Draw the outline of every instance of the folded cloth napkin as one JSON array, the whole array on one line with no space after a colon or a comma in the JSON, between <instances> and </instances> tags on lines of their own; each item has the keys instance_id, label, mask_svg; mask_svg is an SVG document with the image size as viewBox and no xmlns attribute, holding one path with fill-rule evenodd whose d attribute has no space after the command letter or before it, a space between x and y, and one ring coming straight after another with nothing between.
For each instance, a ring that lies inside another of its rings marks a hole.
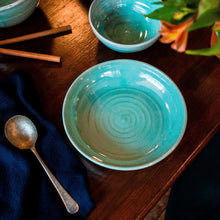
<instances>
[{"instance_id":1,"label":"folded cloth napkin","mask_svg":"<svg viewBox=\"0 0 220 220\"><path fill-rule=\"evenodd\" d=\"M38 96L27 74L19 72L13 73L0 80L0 220L34 219L46 220L53 219L84 219L93 208L93 203L89 195L86 180L86 170L54 125L44 118L40 105ZM20 150L11 145L7 140L4 134L4 124L11 116L21 114L30 118L34 123L38 131L38 139L36 145L36 149L44 161L52 172L60 182L63 187L67 190L78 203L80 207L78 214L71 215L67 212L58 194L34 155L30 150Z\"/></svg>"}]
</instances>

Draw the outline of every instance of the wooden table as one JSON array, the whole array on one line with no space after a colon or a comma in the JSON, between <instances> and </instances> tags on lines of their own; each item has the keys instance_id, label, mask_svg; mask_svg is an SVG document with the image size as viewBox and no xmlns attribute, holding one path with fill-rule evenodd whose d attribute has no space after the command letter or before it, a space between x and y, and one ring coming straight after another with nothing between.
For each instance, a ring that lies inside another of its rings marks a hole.
<instances>
[{"instance_id":1,"label":"wooden table","mask_svg":"<svg viewBox=\"0 0 220 220\"><path fill-rule=\"evenodd\" d=\"M10 56L0 55L0 78L20 68L30 74L40 97L46 117L54 123L66 137L63 127L61 115L63 100L68 88L77 76L90 67L101 62L122 58L139 60L153 65L165 72L179 87L186 101L188 112L188 123L184 137L174 152L161 162L149 168L136 171L116 171L103 168L82 159L88 171L88 179L91 196L96 206L87 219L100 219L125 220L142 219L181 174L203 148L219 128L220 114L220 64L217 58L213 57L192 56L178 53L170 49L169 45L165 45L158 42L145 51L131 54L124 54L113 51L104 46L94 35L90 27L88 19L88 9L92 0L42 0L39 7L27 21L15 27L0 29L0 39L12 37L44 30L55 27L71 24L73 30L71 34L52 36L6 46L9 48L49 54L60 55L62 59L62 64L58 64ZM208 47L210 34L207 30L200 30L190 33L189 48L195 48Z\"/></svg>"}]
</instances>

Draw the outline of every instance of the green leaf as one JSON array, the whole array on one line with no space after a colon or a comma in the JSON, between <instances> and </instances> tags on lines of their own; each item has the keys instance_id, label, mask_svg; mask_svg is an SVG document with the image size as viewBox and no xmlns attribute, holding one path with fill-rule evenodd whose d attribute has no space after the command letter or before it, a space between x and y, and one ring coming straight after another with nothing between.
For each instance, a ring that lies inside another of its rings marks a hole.
<instances>
[{"instance_id":1,"label":"green leaf","mask_svg":"<svg viewBox=\"0 0 220 220\"><path fill-rule=\"evenodd\" d=\"M166 0L168 1L163 1L163 4L170 7L177 8L185 7L186 5L184 0Z\"/></svg>"},{"instance_id":2,"label":"green leaf","mask_svg":"<svg viewBox=\"0 0 220 220\"><path fill-rule=\"evenodd\" d=\"M198 11L198 17L206 11L212 8L216 8L220 7L220 0L201 0L199 4Z\"/></svg>"},{"instance_id":3,"label":"green leaf","mask_svg":"<svg viewBox=\"0 0 220 220\"><path fill-rule=\"evenodd\" d=\"M173 18L176 20L182 20L185 16L189 14L188 12L184 11L179 11L175 13L174 12Z\"/></svg>"},{"instance_id":4,"label":"green leaf","mask_svg":"<svg viewBox=\"0 0 220 220\"><path fill-rule=\"evenodd\" d=\"M187 7L193 9L198 8L198 3L199 5L200 0L166 0L168 1L163 1L163 4L171 7L177 8L181 9L179 8Z\"/></svg>"},{"instance_id":5,"label":"green leaf","mask_svg":"<svg viewBox=\"0 0 220 220\"><path fill-rule=\"evenodd\" d=\"M155 2L155 4L159 4L163 6L162 7L145 16L151 18L159 20L168 21L166 22L172 23L177 25L183 22L190 16L192 16L192 14L197 13L197 9L199 0L166 0L168 1ZM191 8L187 6L192 6L192 8Z\"/></svg>"},{"instance_id":6,"label":"green leaf","mask_svg":"<svg viewBox=\"0 0 220 220\"><path fill-rule=\"evenodd\" d=\"M197 9L200 2L200 0L185 0L186 4L187 7L193 9Z\"/></svg>"},{"instance_id":7,"label":"green leaf","mask_svg":"<svg viewBox=\"0 0 220 220\"><path fill-rule=\"evenodd\" d=\"M220 32L218 32L218 40L216 44L209 48L202 49L198 50L186 50L186 52L184 53L191 55L199 55L210 56L214 56L218 54L220 55Z\"/></svg>"},{"instance_id":8,"label":"green leaf","mask_svg":"<svg viewBox=\"0 0 220 220\"><path fill-rule=\"evenodd\" d=\"M157 9L151 13L147 15L144 15L147 17L159 20L167 21L168 22L172 22L173 20L173 14L177 12L178 10L178 9L167 6L164 6L164 7Z\"/></svg>"},{"instance_id":9,"label":"green leaf","mask_svg":"<svg viewBox=\"0 0 220 220\"><path fill-rule=\"evenodd\" d=\"M201 15L189 28L188 31L190 31L201 28L206 27L213 25L216 21L220 20L220 8L212 8L208 10Z\"/></svg>"}]
</instances>

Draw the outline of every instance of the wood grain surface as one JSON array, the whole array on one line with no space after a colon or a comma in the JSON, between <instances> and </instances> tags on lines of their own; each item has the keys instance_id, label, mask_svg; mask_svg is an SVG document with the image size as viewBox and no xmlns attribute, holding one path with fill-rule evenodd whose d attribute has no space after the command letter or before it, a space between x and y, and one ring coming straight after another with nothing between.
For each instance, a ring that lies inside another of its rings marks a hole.
<instances>
[{"instance_id":1,"label":"wood grain surface","mask_svg":"<svg viewBox=\"0 0 220 220\"><path fill-rule=\"evenodd\" d=\"M138 53L124 54L113 51L103 45L94 35L90 27L88 17L88 11L91 1L81 0L46 0L40 2L39 6L27 21L14 27L0 29L0 40L6 39L67 25L72 25L72 33L65 34L61 33L55 35L9 45L1 46L5 48L61 56L62 63L58 64L37 60L4 55L0 55L0 79L14 71L23 70L29 74L39 95L46 117L56 125L67 140L62 123L62 106L65 95L69 87L79 74L97 64L105 61L117 59L133 59L145 62L155 66L167 74L179 87L186 101L188 113L188 123L184 137L174 152L161 162L149 168L136 171L116 171L100 167L80 157L87 169L89 189L96 206L88 217L89 220L103 219L122 220L142 219L170 187L203 148L219 128L220 114L220 63L216 57L191 56L176 52L170 49L169 45L162 44L158 42L146 50ZM190 32L188 48L193 49L209 46L210 33L208 29Z\"/></svg>"}]
</instances>

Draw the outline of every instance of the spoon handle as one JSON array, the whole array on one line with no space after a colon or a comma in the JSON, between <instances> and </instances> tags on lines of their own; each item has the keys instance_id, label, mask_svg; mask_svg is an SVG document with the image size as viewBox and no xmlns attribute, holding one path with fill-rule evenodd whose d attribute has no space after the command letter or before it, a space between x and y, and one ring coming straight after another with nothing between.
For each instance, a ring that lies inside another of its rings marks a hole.
<instances>
[{"instance_id":1,"label":"spoon handle","mask_svg":"<svg viewBox=\"0 0 220 220\"><path fill-rule=\"evenodd\" d=\"M59 194L67 210L70 214L72 214L76 213L79 209L79 205L77 203L63 187L56 178L51 172L44 162L43 161L36 150L35 146L32 146L30 149L34 154L44 169L48 176L51 181Z\"/></svg>"}]
</instances>

